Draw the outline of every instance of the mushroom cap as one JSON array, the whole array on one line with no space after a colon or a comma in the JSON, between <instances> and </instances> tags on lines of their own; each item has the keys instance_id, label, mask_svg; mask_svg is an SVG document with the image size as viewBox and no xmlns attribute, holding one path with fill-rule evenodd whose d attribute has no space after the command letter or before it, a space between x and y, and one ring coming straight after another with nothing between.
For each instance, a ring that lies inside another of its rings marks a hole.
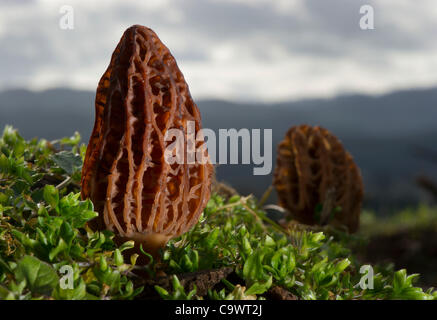
<instances>
[{"instance_id":1,"label":"mushroom cap","mask_svg":"<svg viewBox=\"0 0 437 320\"><path fill-rule=\"evenodd\" d=\"M109 65L98 85L95 102L95 122L86 153L82 171L81 192L82 198L90 198L100 216L90 222L91 228L100 230L105 229L112 230L122 238L141 239L155 235L164 242L189 230L198 220L210 197L211 178L213 167L209 161L191 163L185 159L180 163L171 164L166 159L166 150L172 142L164 139L170 129L179 129L183 134L183 151L193 147L193 143L188 137L191 122L193 134L198 134L201 129L201 119L199 111L190 94L188 86L171 53L151 29L138 25L134 25L125 31L113 54ZM209 160L205 142L194 140L195 147Z\"/></svg>"},{"instance_id":2,"label":"mushroom cap","mask_svg":"<svg viewBox=\"0 0 437 320\"><path fill-rule=\"evenodd\" d=\"M327 130L318 126L301 125L289 129L284 139L278 146L277 159L273 183L277 191L280 205L288 210L294 219L302 223L312 225L317 224L316 214L317 206L321 204L331 211L336 207L341 207L341 212L336 212L330 224L347 226L350 232L355 232L359 226L359 218L363 196L363 186L361 174L351 155L345 150L340 140Z\"/></svg>"}]
</instances>

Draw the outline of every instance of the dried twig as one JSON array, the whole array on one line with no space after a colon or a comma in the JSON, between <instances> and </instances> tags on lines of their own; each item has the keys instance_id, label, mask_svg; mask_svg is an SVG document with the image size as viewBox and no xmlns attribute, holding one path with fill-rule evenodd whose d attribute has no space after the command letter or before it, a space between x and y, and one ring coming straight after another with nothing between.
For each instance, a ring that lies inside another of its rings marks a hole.
<instances>
[{"instance_id":1,"label":"dried twig","mask_svg":"<svg viewBox=\"0 0 437 320\"><path fill-rule=\"evenodd\" d=\"M224 279L233 272L233 268L228 267L211 270L205 270L191 273L179 274L177 276L182 286L188 291L192 290L194 286L197 288L196 295L199 296L205 296L210 288L211 289L223 279ZM159 299L159 296L154 287L156 284L166 290L171 291L172 287L171 275L165 275L167 276L152 280L146 280L144 283L144 291L136 298L143 299Z\"/></svg>"}]
</instances>

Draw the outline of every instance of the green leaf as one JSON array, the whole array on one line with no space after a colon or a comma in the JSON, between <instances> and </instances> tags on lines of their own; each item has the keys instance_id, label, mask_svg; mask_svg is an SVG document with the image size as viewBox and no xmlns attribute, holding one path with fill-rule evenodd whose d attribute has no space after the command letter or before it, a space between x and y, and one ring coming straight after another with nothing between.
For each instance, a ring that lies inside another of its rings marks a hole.
<instances>
[{"instance_id":1,"label":"green leaf","mask_svg":"<svg viewBox=\"0 0 437 320\"><path fill-rule=\"evenodd\" d=\"M75 233L75 232L71 226L67 221L63 221L63 222L60 228L60 235L65 241L68 245L71 244L72 241L76 234Z\"/></svg>"},{"instance_id":2,"label":"green leaf","mask_svg":"<svg viewBox=\"0 0 437 320\"><path fill-rule=\"evenodd\" d=\"M116 266L121 266L124 262L124 260L120 250L118 249L117 248L114 252L114 261Z\"/></svg>"},{"instance_id":3,"label":"green leaf","mask_svg":"<svg viewBox=\"0 0 437 320\"><path fill-rule=\"evenodd\" d=\"M82 160L80 156L80 155L65 151L60 151L62 152L57 153L52 156L52 160L61 168L68 174L71 175L76 171L79 170L82 165Z\"/></svg>"},{"instance_id":4,"label":"green leaf","mask_svg":"<svg viewBox=\"0 0 437 320\"><path fill-rule=\"evenodd\" d=\"M157 285L154 286L154 287L157 292L161 297L163 299L167 299L169 295L168 291L161 287Z\"/></svg>"},{"instance_id":5,"label":"green leaf","mask_svg":"<svg viewBox=\"0 0 437 320\"><path fill-rule=\"evenodd\" d=\"M272 283L272 276L270 276L268 280L265 282L264 283L256 282L244 293L247 295L253 295L262 294L268 290L271 287Z\"/></svg>"},{"instance_id":6,"label":"green leaf","mask_svg":"<svg viewBox=\"0 0 437 320\"><path fill-rule=\"evenodd\" d=\"M258 248L253 254L248 257L244 264L243 269L243 275L246 280L249 284L258 280L266 280L267 276L264 270L262 263L264 257L267 252L267 248Z\"/></svg>"},{"instance_id":7,"label":"green leaf","mask_svg":"<svg viewBox=\"0 0 437 320\"><path fill-rule=\"evenodd\" d=\"M406 275L406 271L407 270L403 269L398 271L394 273L393 288L396 293L397 292L402 291L402 290L406 284L406 279L407 279Z\"/></svg>"},{"instance_id":8,"label":"green leaf","mask_svg":"<svg viewBox=\"0 0 437 320\"><path fill-rule=\"evenodd\" d=\"M8 264L0 257L0 270L6 271L7 272L12 273L12 271Z\"/></svg>"},{"instance_id":9,"label":"green leaf","mask_svg":"<svg viewBox=\"0 0 437 320\"><path fill-rule=\"evenodd\" d=\"M275 247L276 244L273 238L268 235L266 235L265 239L264 244L269 247Z\"/></svg>"},{"instance_id":10,"label":"green leaf","mask_svg":"<svg viewBox=\"0 0 437 320\"><path fill-rule=\"evenodd\" d=\"M59 283L59 279L57 274L55 270L48 264L39 260L35 257L26 255L22 258L17 265L16 276L19 281L24 280L26 281L28 287L30 288L32 292L50 295L52 291L57 285Z\"/></svg>"},{"instance_id":11,"label":"green leaf","mask_svg":"<svg viewBox=\"0 0 437 320\"><path fill-rule=\"evenodd\" d=\"M59 239L58 245L50 251L49 256L50 261L54 261L52 260L61 252L67 249L68 247L68 246L65 241L61 238L62 239Z\"/></svg>"},{"instance_id":12,"label":"green leaf","mask_svg":"<svg viewBox=\"0 0 437 320\"><path fill-rule=\"evenodd\" d=\"M351 263L349 259L346 258L337 263L337 264L334 271L338 273L340 273L344 271Z\"/></svg>"},{"instance_id":13,"label":"green leaf","mask_svg":"<svg viewBox=\"0 0 437 320\"><path fill-rule=\"evenodd\" d=\"M14 236L16 238L25 246L30 248L34 248L38 243L39 242L35 240L30 238L29 237L28 235L19 231L15 229L14 228L11 232Z\"/></svg>"},{"instance_id":14,"label":"green leaf","mask_svg":"<svg viewBox=\"0 0 437 320\"><path fill-rule=\"evenodd\" d=\"M59 212L59 207L58 209L59 201L59 193L55 186L49 185L45 185L43 195L45 201L53 208L58 212Z\"/></svg>"},{"instance_id":15,"label":"green leaf","mask_svg":"<svg viewBox=\"0 0 437 320\"><path fill-rule=\"evenodd\" d=\"M7 157L3 154L1 154L0 157L0 172L7 173L8 173L9 169L9 161Z\"/></svg>"},{"instance_id":16,"label":"green leaf","mask_svg":"<svg viewBox=\"0 0 437 320\"><path fill-rule=\"evenodd\" d=\"M13 292L9 291L6 287L0 285L0 296L1 300L15 300L15 296Z\"/></svg>"},{"instance_id":17,"label":"green leaf","mask_svg":"<svg viewBox=\"0 0 437 320\"><path fill-rule=\"evenodd\" d=\"M99 267L100 267L100 271L104 272L108 270L108 265L106 260L104 256L102 256L104 255L100 256Z\"/></svg>"},{"instance_id":18,"label":"green leaf","mask_svg":"<svg viewBox=\"0 0 437 320\"><path fill-rule=\"evenodd\" d=\"M248 237L244 237L242 240L241 248L242 254L243 252L246 256L250 256L253 252L253 250L252 248L249 240Z\"/></svg>"},{"instance_id":19,"label":"green leaf","mask_svg":"<svg viewBox=\"0 0 437 320\"><path fill-rule=\"evenodd\" d=\"M218 228L216 228L207 236L205 245L207 249L211 249L216 245L219 233L220 233L220 229Z\"/></svg>"},{"instance_id":20,"label":"green leaf","mask_svg":"<svg viewBox=\"0 0 437 320\"><path fill-rule=\"evenodd\" d=\"M120 252L122 252L126 250L134 248L135 244L136 243L132 240L128 241L127 241L122 244L119 248Z\"/></svg>"},{"instance_id":21,"label":"green leaf","mask_svg":"<svg viewBox=\"0 0 437 320\"><path fill-rule=\"evenodd\" d=\"M69 137L62 138L60 141L61 145L62 144L73 146L77 145L80 141L81 137L79 133L76 131L73 136Z\"/></svg>"},{"instance_id":22,"label":"green leaf","mask_svg":"<svg viewBox=\"0 0 437 320\"><path fill-rule=\"evenodd\" d=\"M73 289L63 289L58 286L56 288L53 294L53 295L55 299L64 300L80 300L85 298L87 294L86 289L86 285L83 279L81 277L77 284L75 284Z\"/></svg>"}]
</instances>

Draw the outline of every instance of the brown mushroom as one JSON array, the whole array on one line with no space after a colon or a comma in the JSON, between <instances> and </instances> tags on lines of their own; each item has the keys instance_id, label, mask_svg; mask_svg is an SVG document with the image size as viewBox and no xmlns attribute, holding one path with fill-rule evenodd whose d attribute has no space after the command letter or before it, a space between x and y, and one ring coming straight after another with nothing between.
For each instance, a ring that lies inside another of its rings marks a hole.
<instances>
[{"instance_id":1,"label":"brown mushroom","mask_svg":"<svg viewBox=\"0 0 437 320\"><path fill-rule=\"evenodd\" d=\"M350 232L355 232L359 226L359 219L363 195L363 185L360 171L352 157L344 148L340 141L325 128L302 125L290 128L282 142L278 145L277 165L275 169L273 183L277 191L280 205L288 210L290 216L287 218L293 218L302 223L312 225L323 222L327 222L335 207L340 207L341 211L335 213L330 223L336 225L345 225ZM316 218L316 210L318 205L322 205L321 217Z\"/></svg>"},{"instance_id":2,"label":"brown mushroom","mask_svg":"<svg viewBox=\"0 0 437 320\"><path fill-rule=\"evenodd\" d=\"M86 153L82 173L82 198L91 198L99 216L90 222L90 227L96 230L108 229L114 231L118 240L133 239L156 257L158 249L164 246L170 238L176 237L189 230L198 220L210 197L211 176L214 168L208 161L190 163L184 158L183 162L170 164L165 156L166 150L174 140L166 141L165 136L170 129L179 129L183 134L183 155L187 156L187 148L195 148L202 151L203 156L208 159L205 142L201 140L192 142L188 137L191 121L194 134L198 134L201 129L201 119L199 111L190 94L188 86L171 53L151 29L138 25L134 25L125 31L112 56L109 66L103 75L98 85L95 103L95 122Z\"/></svg>"}]
</instances>

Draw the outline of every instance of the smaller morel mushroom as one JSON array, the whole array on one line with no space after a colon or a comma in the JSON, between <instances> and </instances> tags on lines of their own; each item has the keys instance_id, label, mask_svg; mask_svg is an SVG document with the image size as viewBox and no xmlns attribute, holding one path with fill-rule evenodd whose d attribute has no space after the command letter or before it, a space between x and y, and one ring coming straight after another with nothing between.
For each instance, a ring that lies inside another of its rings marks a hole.
<instances>
[{"instance_id":1,"label":"smaller morel mushroom","mask_svg":"<svg viewBox=\"0 0 437 320\"><path fill-rule=\"evenodd\" d=\"M176 237L189 230L198 220L210 197L211 176L213 169L208 157L205 142L201 139L190 140L187 134L197 135L201 129L201 120L199 111L192 98L183 76L169 50L152 30L136 24L125 31L113 54L108 68L101 78L97 89L95 105L95 123L86 154L82 172L82 198L91 198L99 217L90 222L90 228L98 230L107 229L115 231L117 241L135 240L137 247L140 243L144 249L156 256L159 249L165 245L170 238ZM171 163L167 159L168 146L175 142L171 139L166 139L166 133L172 129L177 129L184 134L182 144L183 161ZM187 161L187 152L193 148L203 154L203 161Z\"/></svg>"},{"instance_id":2,"label":"smaller morel mushroom","mask_svg":"<svg viewBox=\"0 0 437 320\"><path fill-rule=\"evenodd\" d=\"M273 183L277 191L280 205L288 210L290 216L286 218L293 218L302 223L310 225L329 223L338 226L342 225L347 227L350 232L355 232L359 226L359 219L363 195L363 185L360 171L352 157L344 148L339 140L326 129L316 126L301 125L290 129L286 134L285 139L278 145L277 164L275 170ZM340 212L334 211L337 207L341 208Z\"/></svg>"}]
</instances>

